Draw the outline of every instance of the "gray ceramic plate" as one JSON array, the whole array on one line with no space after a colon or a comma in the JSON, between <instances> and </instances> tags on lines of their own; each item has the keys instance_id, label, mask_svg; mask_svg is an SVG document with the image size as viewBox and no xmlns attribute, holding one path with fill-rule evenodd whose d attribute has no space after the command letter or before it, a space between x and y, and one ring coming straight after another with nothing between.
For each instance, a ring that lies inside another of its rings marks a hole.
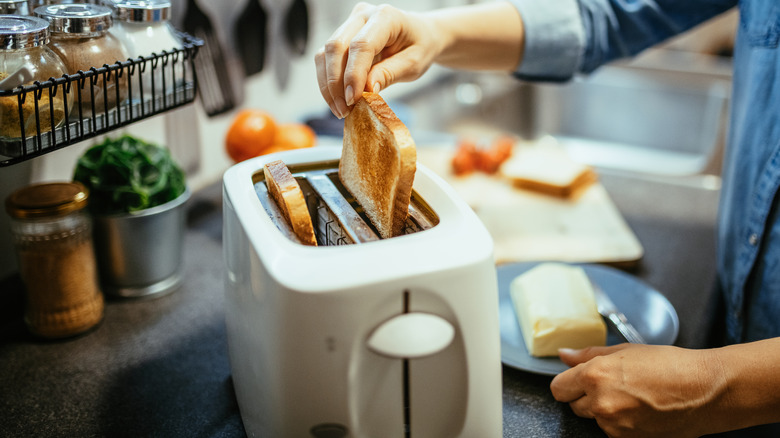
<instances>
[{"instance_id":1,"label":"gray ceramic plate","mask_svg":"<svg viewBox=\"0 0 780 438\"><path fill-rule=\"evenodd\" d=\"M591 264L581 264L590 279L605 291L649 344L670 345L676 340L679 329L679 321L675 310L671 304L664 296L635 277L614 268ZM569 368L556 357L540 358L530 356L525 346L509 291L509 285L514 278L540 263L511 263L497 266L499 293L501 344L502 361L505 365L522 370L545 375L555 375ZM611 329L608 334L607 344L611 346L625 341Z\"/></svg>"}]
</instances>

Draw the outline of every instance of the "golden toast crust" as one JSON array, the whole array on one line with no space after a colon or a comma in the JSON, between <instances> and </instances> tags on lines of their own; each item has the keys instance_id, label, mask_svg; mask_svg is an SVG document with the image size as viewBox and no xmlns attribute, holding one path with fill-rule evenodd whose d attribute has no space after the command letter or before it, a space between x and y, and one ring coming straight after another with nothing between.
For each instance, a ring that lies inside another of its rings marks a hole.
<instances>
[{"instance_id":1,"label":"golden toast crust","mask_svg":"<svg viewBox=\"0 0 780 438\"><path fill-rule=\"evenodd\" d=\"M264 165L264 174L269 193L280 209L285 219L303 244L317 246L312 222L303 193L295 179L285 164L280 159Z\"/></svg>"},{"instance_id":2,"label":"golden toast crust","mask_svg":"<svg viewBox=\"0 0 780 438\"><path fill-rule=\"evenodd\" d=\"M416 147L407 128L378 94L365 92L345 120L344 135L344 144L339 169L339 176L343 184L363 208L366 214L384 239L402 234L408 211L416 166Z\"/></svg>"}]
</instances>

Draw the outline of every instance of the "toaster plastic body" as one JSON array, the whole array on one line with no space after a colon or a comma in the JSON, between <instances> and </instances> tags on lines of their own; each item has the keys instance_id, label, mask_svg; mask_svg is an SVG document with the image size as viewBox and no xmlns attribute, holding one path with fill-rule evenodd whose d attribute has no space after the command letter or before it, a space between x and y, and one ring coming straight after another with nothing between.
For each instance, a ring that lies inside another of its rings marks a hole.
<instances>
[{"instance_id":1,"label":"toaster plastic body","mask_svg":"<svg viewBox=\"0 0 780 438\"><path fill-rule=\"evenodd\" d=\"M312 247L293 242L279 230L259 200L254 185L266 162L279 158L289 165L337 160L341 149L320 147L253 158L231 167L223 177L226 321L232 378L243 422L249 437L500 437L502 429L501 374L497 287L491 237L473 212L442 179L418 164L413 188L438 216L434 227L407 235L360 244ZM409 325L410 318L398 318L404 315L414 315L446 325L449 342L422 326ZM421 353L414 351L417 341L434 346ZM391 347L376 347L373 343L386 344L389 335Z\"/></svg>"}]
</instances>

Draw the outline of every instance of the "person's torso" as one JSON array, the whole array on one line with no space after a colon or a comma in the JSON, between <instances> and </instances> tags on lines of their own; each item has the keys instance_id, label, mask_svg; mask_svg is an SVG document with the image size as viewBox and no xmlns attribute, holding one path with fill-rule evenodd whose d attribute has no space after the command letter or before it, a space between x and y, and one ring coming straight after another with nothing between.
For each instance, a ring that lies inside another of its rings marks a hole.
<instances>
[{"instance_id":1,"label":"person's torso","mask_svg":"<svg viewBox=\"0 0 780 438\"><path fill-rule=\"evenodd\" d=\"M728 341L735 342L780 336L780 219L776 200L780 183L780 56L780 0L741 0L740 5L740 25L735 43L733 93L729 142L723 173L724 182L720 208L718 265L721 286L725 293Z\"/></svg>"}]
</instances>

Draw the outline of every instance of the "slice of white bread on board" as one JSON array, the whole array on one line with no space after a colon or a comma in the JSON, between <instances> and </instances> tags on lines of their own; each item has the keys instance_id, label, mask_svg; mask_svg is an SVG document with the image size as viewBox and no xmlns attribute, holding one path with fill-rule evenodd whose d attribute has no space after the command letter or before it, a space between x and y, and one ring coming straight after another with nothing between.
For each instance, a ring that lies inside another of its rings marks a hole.
<instances>
[{"instance_id":1,"label":"slice of white bread on board","mask_svg":"<svg viewBox=\"0 0 780 438\"><path fill-rule=\"evenodd\" d=\"M354 196L382 238L389 238L402 234L408 211L416 167L416 146L407 128L378 94L365 92L345 119L343 148L339 168L339 178L347 190Z\"/></svg>"},{"instance_id":2,"label":"slice of white bread on board","mask_svg":"<svg viewBox=\"0 0 780 438\"><path fill-rule=\"evenodd\" d=\"M589 166L572 160L566 151L554 144L540 143L539 145L523 147L516 147L511 158L502 164L500 172L503 176L511 181L515 187L534 191L562 198L574 198L598 179L597 173Z\"/></svg>"},{"instance_id":3,"label":"slice of white bread on board","mask_svg":"<svg viewBox=\"0 0 780 438\"><path fill-rule=\"evenodd\" d=\"M298 183L284 163L280 159L265 164L263 169L267 187L270 195L281 211L285 219L301 242L306 245L318 246L310 214L307 207L304 195Z\"/></svg>"}]
</instances>

